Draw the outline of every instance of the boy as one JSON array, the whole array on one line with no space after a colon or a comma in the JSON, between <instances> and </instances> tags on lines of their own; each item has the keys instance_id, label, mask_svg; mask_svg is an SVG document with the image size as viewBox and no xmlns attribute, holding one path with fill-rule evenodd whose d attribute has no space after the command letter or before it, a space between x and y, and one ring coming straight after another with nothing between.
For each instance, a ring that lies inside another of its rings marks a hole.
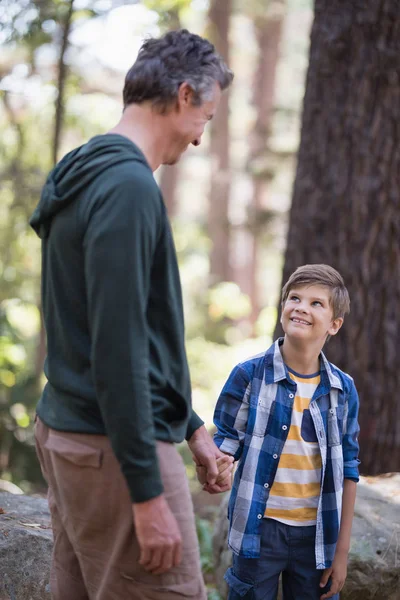
<instances>
[{"instance_id":1,"label":"boy","mask_svg":"<svg viewBox=\"0 0 400 600\"><path fill-rule=\"evenodd\" d=\"M217 428L215 440L221 451L234 456L239 462L229 503L229 545L233 552L233 565L224 576L230 587L229 600L276 600L279 576L282 572L283 600L337 600L345 580L358 473L358 397L352 378L327 361L322 351L327 338L337 334L350 307L349 295L340 274L330 266L320 264L300 266L291 276L282 291L282 312L281 321L285 336L274 343L267 351L236 366L224 386L215 409L214 421Z\"/></svg>"}]
</instances>

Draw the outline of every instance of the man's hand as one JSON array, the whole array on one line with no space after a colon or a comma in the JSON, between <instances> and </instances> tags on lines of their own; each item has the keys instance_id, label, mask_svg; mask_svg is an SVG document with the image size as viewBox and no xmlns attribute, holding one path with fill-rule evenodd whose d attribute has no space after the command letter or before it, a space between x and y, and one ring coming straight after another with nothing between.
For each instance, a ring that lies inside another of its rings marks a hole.
<instances>
[{"instance_id":1,"label":"man's hand","mask_svg":"<svg viewBox=\"0 0 400 600\"><path fill-rule=\"evenodd\" d=\"M347 552L336 551L332 567L325 569L321 578L320 585L321 589L327 585L329 578L331 578L331 584L329 592L321 596L321 600L326 600L333 597L334 595L339 593L343 587L347 576Z\"/></svg>"},{"instance_id":2,"label":"man's hand","mask_svg":"<svg viewBox=\"0 0 400 600\"><path fill-rule=\"evenodd\" d=\"M178 566L181 562L182 542L181 534L176 520L164 496L162 495L142 503L136 503L132 505L134 523L141 552L139 563L146 570L156 574L161 574L166 572L174 566Z\"/></svg>"},{"instance_id":3,"label":"man's hand","mask_svg":"<svg viewBox=\"0 0 400 600\"><path fill-rule=\"evenodd\" d=\"M232 456L224 455L216 460L218 471L218 476L215 484L209 489L209 485L207 482L207 471L206 467L200 466L196 466L196 472L198 480L203 486L203 489L211 494L226 491L231 488L232 478Z\"/></svg>"},{"instance_id":4,"label":"man's hand","mask_svg":"<svg viewBox=\"0 0 400 600\"><path fill-rule=\"evenodd\" d=\"M213 494L229 490L231 487L231 482L233 466L233 457L223 454L217 447L204 426L202 426L194 432L188 443L189 447L192 452L199 480L203 485L203 489Z\"/></svg>"}]
</instances>

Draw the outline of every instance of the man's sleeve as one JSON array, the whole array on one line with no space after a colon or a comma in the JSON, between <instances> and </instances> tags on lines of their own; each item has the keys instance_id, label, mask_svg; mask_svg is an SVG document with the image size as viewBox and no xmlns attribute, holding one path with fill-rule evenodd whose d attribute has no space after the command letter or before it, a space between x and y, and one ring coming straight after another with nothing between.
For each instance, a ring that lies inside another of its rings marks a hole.
<instances>
[{"instance_id":1,"label":"man's sleeve","mask_svg":"<svg viewBox=\"0 0 400 600\"><path fill-rule=\"evenodd\" d=\"M204 422L197 414L192 407L191 411L191 415L188 423L186 436L185 437L186 440L189 441L195 431L201 427L204 423Z\"/></svg>"},{"instance_id":2,"label":"man's sleeve","mask_svg":"<svg viewBox=\"0 0 400 600\"><path fill-rule=\"evenodd\" d=\"M217 431L214 436L214 441L221 451L234 456L236 461L240 458L243 448L243 444L247 425L251 384L249 376L240 364L234 368L224 386L218 399L214 414L214 423L217 428Z\"/></svg>"},{"instance_id":3,"label":"man's sleeve","mask_svg":"<svg viewBox=\"0 0 400 600\"><path fill-rule=\"evenodd\" d=\"M107 434L127 482L133 502L143 502L161 494L163 490L157 459L149 380L149 339L146 315L153 255L155 250L160 229L160 203L156 191L148 177L139 174L134 180L121 181L100 201L96 204L85 233L84 244L86 286L91 345L91 367L98 401Z\"/></svg>"},{"instance_id":4,"label":"man's sleeve","mask_svg":"<svg viewBox=\"0 0 400 600\"><path fill-rule=\"evenodd\" d=\"M360 430L358 422L359 400L357 391L353 381L347 400L345 408L345 415L343 427L343 438L342 443L344 467L344 478L359 482L359 471L358 466L360 462L358 458L359 450L358 436Z\"/></svg>"}]
</instances>

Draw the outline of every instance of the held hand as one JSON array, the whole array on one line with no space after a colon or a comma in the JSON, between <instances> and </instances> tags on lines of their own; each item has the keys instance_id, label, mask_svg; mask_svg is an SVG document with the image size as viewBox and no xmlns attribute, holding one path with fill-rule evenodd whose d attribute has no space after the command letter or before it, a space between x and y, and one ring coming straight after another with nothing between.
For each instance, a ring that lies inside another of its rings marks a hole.
<instances>
[{"instance_id":1,"label":"held hand","mask_svg":"<svg viewBox=\"0 0 400 600\"><path fill-rule=\"evenodd\" d=\"M207 469L202 466L196 466L196 472L198 480L203 485L203 489L211 494L220 493L231 489L232 482L233 460L232 456L224 455L216 459L218 470L218 476L215 484L211 485L207 483ZM194 456L194 460L196 463L196 459Z\"/></svg>"},{"instance_id":2,"label":"held hand","mask_svg":"<svg viewBox=\"0 0 400 600\"><path fill-rule=\"evenodd\" d=\"M331 584L329 592L321 596L321 600L326 600L333 597L334 595L339 593L343 587L347 576L347 552L343 552L337 551L331 568L325 569L321 578L320 585L321 589L327 585L329 578L331 578Z\"/></svg>"},{"instance_id":3,"label":"held hand","mask_svg":"<svg viewBox=\"0 0 400 600\"><path fill-rule=\"evenodd\" d=\"M189 447L192 452L194 461L196 465L198 477L200 482L207 487L206 489L211 493L219 493L230 488L230 474L233 468L233 457L224 455L216 446L204 426L196 430L188 442ZM216 459L223 459L221 466L226 463L225 467L220 473Z\"/></svg>"},{"instance_id":4,"label":"held hand","mask_svg":"<svg viewBox=\"0 0 400 600\"><path fill-rule=\"evenodd\" d=\"M182 540L179 528L175 517L171 511L165 497L162 495L145 502L133 504L132 508L137 537L141 551L139 563L146 570L151 572L156 575L164 573L181 562Z\"/></svg>"}]
</instances>

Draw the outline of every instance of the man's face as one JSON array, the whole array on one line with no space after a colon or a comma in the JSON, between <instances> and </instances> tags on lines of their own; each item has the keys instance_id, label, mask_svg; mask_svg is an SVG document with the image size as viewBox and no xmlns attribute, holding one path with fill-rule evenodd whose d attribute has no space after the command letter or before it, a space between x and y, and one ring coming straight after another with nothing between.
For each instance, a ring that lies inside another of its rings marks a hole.
<instances>
[{"instance_id":1,"label":"man's face","mask_svg":"<svg viewBox=\"0 0 400 600\"><path fill-rule=\"evenodd\" d=\"M171 109L166 118L170 121L171 142L166 153L163 163L171 165L179 161L180 157L190 144L197 146L200 145L202 136L206 125L213 117L217 109L221 96L221 89L216 82L209 100L204 101L200 106L193 106L193 92L188 84L182 84L179 91L177 103L175 107Z\"/></svg>"},{"instance_id":2,"label":"man's face","mask_svg":"<svg viewBox=\"0 0 400 600\"><path fill-rule=\"evenodd\" d=\"M301 286L291 289L285 302L282 309L281 323L286 336L298 341L302 340L310 342L319 341L323 344L325 342L327 335L335 335L340 328L343 322L342 318L333 319L333 313L330 301L330 293L328 287L321 285L311 285L307 286Z\"/></svg>"}]
</instances>

